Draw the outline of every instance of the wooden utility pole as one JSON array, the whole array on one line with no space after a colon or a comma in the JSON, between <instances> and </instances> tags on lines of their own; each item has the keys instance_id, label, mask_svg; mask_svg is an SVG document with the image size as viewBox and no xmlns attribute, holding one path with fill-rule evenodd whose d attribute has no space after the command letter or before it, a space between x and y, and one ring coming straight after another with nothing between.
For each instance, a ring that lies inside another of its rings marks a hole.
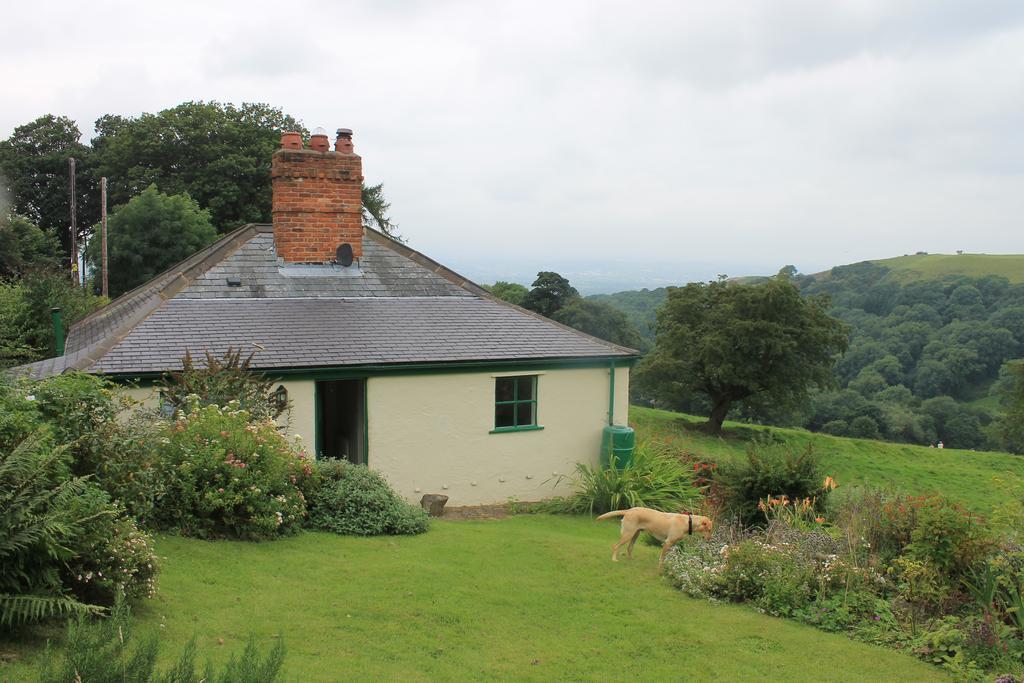
<instances>
[{"instance_id":1,"label":"wooden utility pole","mask_svg":"<svg viewBox=\"0 0 1024 683\"><path fill-rule=\"evenodd\" d=\"M101 246L102 296L109 297L108 284L108 258L107 235L107 178L102 176L100 181L101 199Z\"/></svg>"},{"instance_id":2,"label":"wooden utility pole","mask_svg":"<svg viewBox=\"0 0 1024 683\"><path fill-rule=\"evenodd\" d=\"M69 192L70 220L71 268L72 281L75 285L79 285L77 238L76 209L75 169L76 165L75 158L69 158Z\"/></svg>"}]
</instances>

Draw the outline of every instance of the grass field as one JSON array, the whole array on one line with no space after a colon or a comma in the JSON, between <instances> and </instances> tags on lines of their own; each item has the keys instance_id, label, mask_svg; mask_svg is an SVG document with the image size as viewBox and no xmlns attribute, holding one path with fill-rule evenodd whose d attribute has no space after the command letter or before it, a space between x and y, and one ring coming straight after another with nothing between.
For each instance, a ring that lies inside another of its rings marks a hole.
<instances>
[{"instance_id":1,"label":"grass field","mask_svg":"<svg viewBox=\"0 0 1024 683\"><path fill-rule=\"evenodd\" d=\"M161 536L157 551L165 558L159 595L138 612L141 628L162 626L164 657L177 653L195 633L202 657L224 662L231 651L239 651L250 633L265 645L282 636L287 646L286 673L289 681L388 680L782 680L791 681L942 680L942 672L905 655L757 613L745 607L710 604L685 597L658 577L656 549L638 544L633 561L611 564L608 551L618 529L614 523L596 524L588 518L536 515L496 521L436 522L427 534L417 537L352 538L312 532L270 543L209 542ZM21 664L0 666L0 680L31 680L30 660L39 652L20 648Z\"/></svg>"},{"instance_id":2,"label":"grass field","mask_svg":"<svg viewBox=\"0 0 1024 683\"><path fill-rule=\"evenodd\" d=\"M904 282L926 279L933 279L951 275L960 275L972 277L983 277L987 275L995 275L1005 277L1012 283L1024 283L1024 255L1014 254L921 254L876 260L871 262L891 269L886 279Z\"/></svg>"},{"instance_id":3,"label":"grass field","mask_svg":"<svg viewBox=\"0 0 1024 683\"><path fill-rule=\"evenodd\" d=\"M165 664L195 634L201 655L221 663L252 634L265 646L280 636L287 642L287 680L587 680L628 678L646 680L925 680L944 678L941 672L907 656L739 607L691 600L672 588L656 573L656 549L639 544L634 561L612 564L607 556L618 529L614 523L596 524L587 518L528 515L497 521L434 522L430 533L416 537L349 538L311 532L273 543L207 542L162 535L156 548L163 559L159 594L136 611L141 628L161 630ZM1024 458L1003 454L922 448L773 428L775 436L798 448L811 442L840 484L893 484L912 493L940 491L984 513L1001 501L994 477L1024 486ZM747 440L764 427L727 423L725 437L711 437L693 429L699 418L634 406L630 414L641 438L656 436L703 457L722 461L742 457ZM31 680L42 651L42 640L15 645L0 643L0 663L14 656L14 664L0 664L0 681Z\"/></svg>"},{"instance_id":4,"label":"grass field","mask_svg":"<svg viewBox=\"0 0 1024 683\"><path fill-rule=\"evenodd\" d=\"M748 440L758 432L769 429L797 449L810 443L820 455L826 470L842 484L892 485L911 493L940 492L982 513L989 511L1001 502L1001 492L994 482L998 478L1012 485L1024 485L1024 457L1000 453L931 448L869 440L842 438L795 429L770 428L726 422L725 437L713 437L691 428L704 419L671 412L633 406L630 410L630 421L636 426L639 437L654 436L671 439L676 445L700 456L717 461L743 457Z\"/></svg>"}]
</instances>

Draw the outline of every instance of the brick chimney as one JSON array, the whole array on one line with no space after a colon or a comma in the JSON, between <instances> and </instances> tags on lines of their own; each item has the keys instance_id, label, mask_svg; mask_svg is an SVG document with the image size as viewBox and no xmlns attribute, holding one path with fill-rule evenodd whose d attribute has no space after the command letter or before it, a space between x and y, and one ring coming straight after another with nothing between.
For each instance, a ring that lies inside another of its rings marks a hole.
<instances>
[{"instance_id":1,"label":"brick chimney","mask_svg":"<svg viewBox=\"0 0 1024 683\"><path fill-rule=\"evenodd\" d=\"M272 216L276 254L287 263L324 263L335 261L338 246L349 242L356 258L361 256L362 234L361 195L362 177L361 158L353 152L351 129L339 129L334 151L330 151L327 135L315 132L310 141L311 149L303 148L301 134L293 132L282 133L281 146L272 156Z\"/></svg>"}]
</instances>

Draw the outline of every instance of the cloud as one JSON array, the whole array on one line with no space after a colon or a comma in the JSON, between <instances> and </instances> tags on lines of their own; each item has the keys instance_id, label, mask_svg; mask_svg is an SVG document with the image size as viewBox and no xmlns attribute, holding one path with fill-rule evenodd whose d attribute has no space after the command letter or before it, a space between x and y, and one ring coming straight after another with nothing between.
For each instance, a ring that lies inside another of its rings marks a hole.
<instances>
[{"instance_id":1,"label":"cloud","mask_svg":"<svg viewBox=\"0 0 1024 683\"><path fill-rule=\"evenodd\" d=\"M368 181L383 182L396 219L415 246L438 258L473 263L500 252L517 260L599 258L613 252L622 260L722 264L721 272L739 272L729 264L771 272L788 262L806 269L918 250L1024 251L1024 234L1016 227L1024 149L1024 4L1014 1L780 0L627 4L581 0L565 2L296 2L285 6L185 2L166 13L141 4L14 6L0 36L0 61L7 104L0 113L0 136L43 113L68 113L86 129L99 114L151 111L192 99L269 102L313 126L352 127Z\"/></svg>"}]
</instances>

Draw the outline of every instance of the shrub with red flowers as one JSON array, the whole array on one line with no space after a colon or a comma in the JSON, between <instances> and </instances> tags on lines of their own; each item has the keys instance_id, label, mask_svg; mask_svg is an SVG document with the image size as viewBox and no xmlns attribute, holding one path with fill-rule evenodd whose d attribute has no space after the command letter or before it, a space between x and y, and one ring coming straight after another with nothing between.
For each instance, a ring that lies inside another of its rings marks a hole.
<instances>
[{"instance_id":1,"label":"shrub with red flowers","mask_svg":"<svg viewBox=\"0 0 1024 683\"><path fill-rule=\"evenodd\" d=\"M171 426L159 449L159 464L165 485L156 503L155 521L160 527L203 538L270 539L297 531L306 513L305 499L302 490L312 472L312 464L298 445L280 434L271 420L254 421L249 413L233 402L223 407L212 405L200 406L198 400L191 400Z\"/></svg>"}]
</instances>

